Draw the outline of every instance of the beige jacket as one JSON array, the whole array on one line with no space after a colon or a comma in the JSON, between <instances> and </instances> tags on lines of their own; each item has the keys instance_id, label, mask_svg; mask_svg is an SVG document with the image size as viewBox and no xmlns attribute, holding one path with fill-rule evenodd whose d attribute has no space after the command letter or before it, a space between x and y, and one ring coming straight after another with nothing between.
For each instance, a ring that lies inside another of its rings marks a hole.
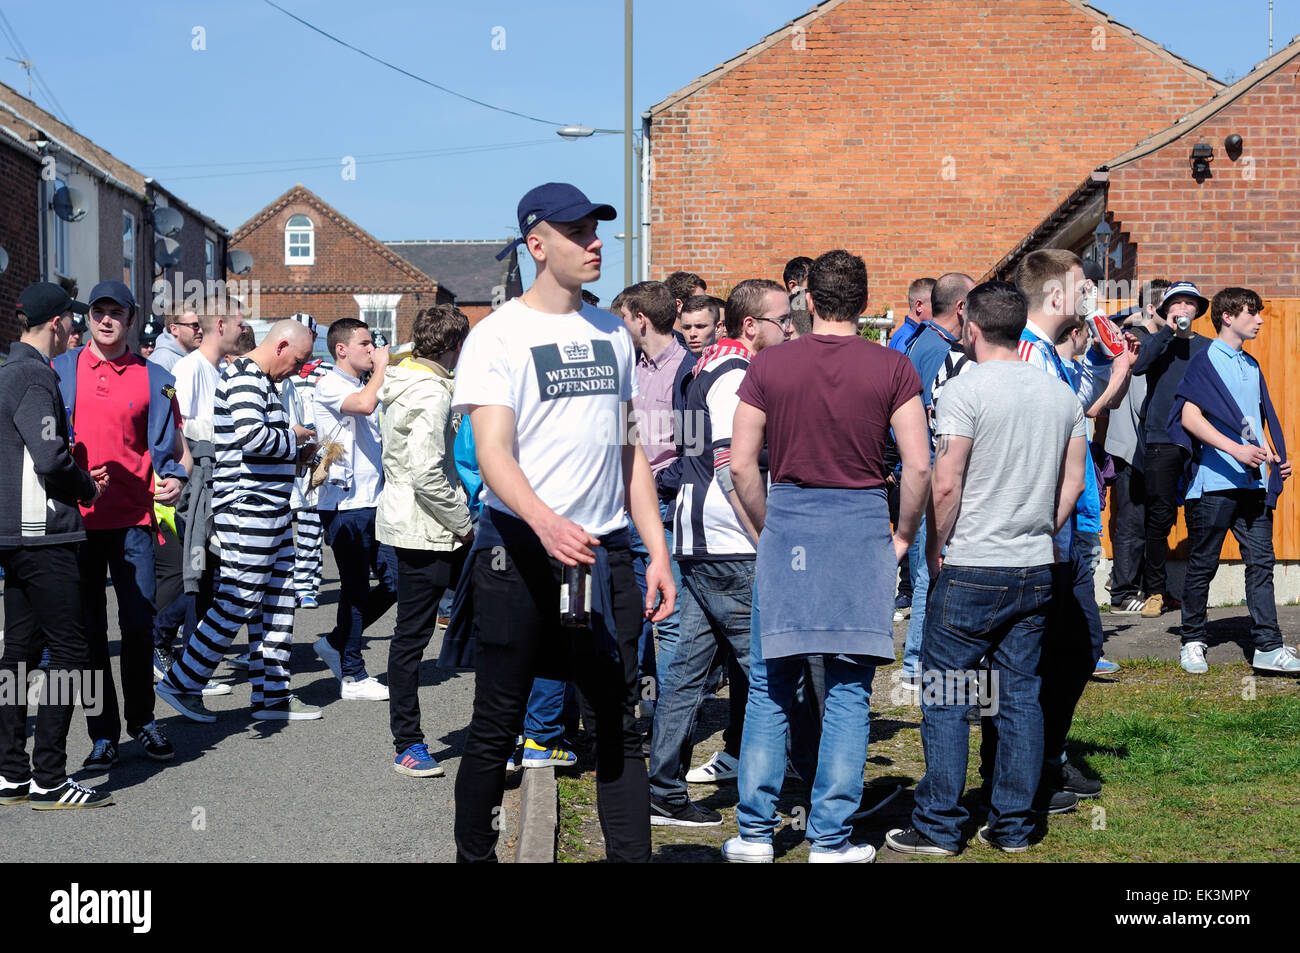
<instances>
[{"instance_id":1,"label":"beige jacket","mask_svg":"<svg viewBox=\"0 0 1300 953\"><path fill-rule=\"evenodd\" d=\"M458 539L472 528L466 494L457 474L452 453L456 431L451 412L453 382L450 373L434 362L409 358L388 369L378 396L382 406L382 464L385 482L377 504L376 535L379 541L400 548L442 551L451 551L462 545Z\"/></svg>"}]
</instances>

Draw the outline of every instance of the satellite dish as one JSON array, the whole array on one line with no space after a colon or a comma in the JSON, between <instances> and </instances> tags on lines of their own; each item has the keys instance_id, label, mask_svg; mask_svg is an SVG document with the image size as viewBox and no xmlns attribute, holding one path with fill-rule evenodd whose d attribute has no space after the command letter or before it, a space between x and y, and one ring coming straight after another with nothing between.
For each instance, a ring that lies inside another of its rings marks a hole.
<instances>
[{"instance_id":1,"label":"satellite dish","mask_svg":"<svg viewBox=\"0 0 1300 953\"><path fill-rule=\"evenodd\" d=\"M227 260L227 268L230 272L240 275L248 273L253 268L253 256L249 253L245 251L236 249L228 251Z\"/></svg>"},{"instance_id":2,"label":"satellite dish","mask_svg":"<svg viewBox=\"0 0 1300 953\"><path fill-rule=\"evenodd\" d=\"M0 275L4 274L7 270L9 262L9 257L7 251L0 245Z\"/></svg>"},{"instance_id":3,"label":"satellite dish","mask_svg":"<svg viewBox=\"0 0 1300 953\"><path fill-rule=\"evenodd\" d=\"M78 189L62 186L56 190L53 197L52 206L57 216L63 220L70 222L78 222L86 216L88 211L83 195Z\"/></svg>"},{"instance_id":4,"label":"satellite dish","mask_svg":"<svg viewBox=\"0 0 1300 953\"><path fill-rule=\"evenodd\" d=\"M164 268L175 265L181 260L181 244L173 238L162 237L155 240L154 247L156 264Z\"/></svg>"},{"instance_id":5,"label":"satellite dish","mask_svg":"<svg viewBox=\"0 0 1300 953\"><path fill-rule=\"evenodd\" d=\"M173 238L181 232L184 222L182 214L172 207L159 206L154 209L152 216L155 231L158 235L169 238Z\"/></svg>"}]
</instances>

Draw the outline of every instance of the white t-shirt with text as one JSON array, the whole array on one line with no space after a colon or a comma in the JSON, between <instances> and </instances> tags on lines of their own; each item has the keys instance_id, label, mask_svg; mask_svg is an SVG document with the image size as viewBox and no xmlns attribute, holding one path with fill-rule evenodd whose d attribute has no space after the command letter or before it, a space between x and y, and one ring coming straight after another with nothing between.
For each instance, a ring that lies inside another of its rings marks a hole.
<instances>
[{"instance_id":1,"label":"white t-shirt with text","mask_svg":"<svg viewBox=\"0 0 1300 953\"><path fill-rule=\"evenodd\" d=\"M532 489L548 507L598 536L626 526L622 480L622 444L621 405L636 395L633 342L619 317L584 303L580 312L554 316L533 310L518 299L512 299L475 326L466 341L456 370L453 412L468 413L471 406L510 406L516 417L515 456ZM506 513L512 511L485 485L484 504Z\"/></svg>"}]
</instances>

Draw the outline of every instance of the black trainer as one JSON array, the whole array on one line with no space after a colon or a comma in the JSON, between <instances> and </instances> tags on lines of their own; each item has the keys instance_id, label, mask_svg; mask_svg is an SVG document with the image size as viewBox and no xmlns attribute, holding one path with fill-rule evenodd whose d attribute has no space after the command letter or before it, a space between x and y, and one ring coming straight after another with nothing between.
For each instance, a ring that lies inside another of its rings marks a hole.
<instances>
[{"instance_id":1,"label":"black trainer","mask_svg":"<svg viewBox=\"0 0 1300 953\"><path fill-rule=\"evenodd\" d=\"M174 660L170 651L164 647L155 647L153 651L153 672L155 679L161 680L166 677L168 671Z\"/></svg>"},{"instance_id":2,"label":"black trainer","mask_svg":"<svg viewBox=\"0 0 1300 953\"><path fill-rule=\"evenodd\" d=\"M901 829L892 829L886 834L885 844L889 849L899 853L938 856L955 856L957 851L945 848L933 842L914 827L909 827Z\"/></svg>"},{"instance_id":3,"label":"black trainer","mask_svg":"<svg viewBox=\"0 0 1300 953\"><path fill-rule=\"evenodd\" d=\"M30 781L19 782L9 782L0 776L0 805L12 805L28 801Z\"/></svg>"},{"instance_id":4,"label":"black trainer","mask_svg":"<svg viewBox=\"0 0 1300 953\"><path fill-rule=\"evenodd\" d=\"M1053 786L1075 795L1078 799L1093 798L1099 796L1102 790L1101 782L1087 777L1077 768L1067 760L1061 767L1059 772L1053 780Z\"/></svg>"},{"instance_id":5,"label":"black trainer","mask_svg":"<svg viewBox=\"0 0 1300 953\"><path fill-rule=\"evenodd\" d=\"M1078 803L1078 795L1062 790L1046 790L1041 787L1032 804L1033 812L1041 814L1061 814L1073 812L1076 808Z\"/></svg>"},{"instance_id":6,"label":"black trainer","mask_svg":"<svg viewBox=\"0 0 1300 953\"><path fill-rule=\"evenodd\" d=\"M40 790L35 783L31 784L28 798L31 808L35 810L64 810L100 807L112 804L114 799L110 793L89 789L69 779L47 791Z\"/></svg>"},{"instance_id":7,"label":"black trainer","mask_svg":"<svg viewBox=\"0 0 1300 953\"><path fill-rule=\"evenodd\" d=\"M698 827L721 826L723 819L717 811L702 807L688 800L678 807L652 797L650 807L650 821L652 826L671 826Z\"/></svg>"},{"instance_id":8,"label":"black trainer","mask_svg":"<svg viewBox=\"0 0 1300 953\"><path fill-rule=\"evenodd\" d=\"M171 760L174 756L174 748L165 736L155 720L139 729L134 734L134 738L144 749L147 756L153 760L162 761Z\"/></svg>"},{"instance_id":9,"label":"black trainer","mask_svg":"<svg viewBox=\"0 0 1300 953\"><path fill-rule=\"evenodd\" d=\"M92 751L83 763L83 770L107 770L116 764L118 756L117 742L106 739L94 740Z\"/></svg>"}]
</instances>

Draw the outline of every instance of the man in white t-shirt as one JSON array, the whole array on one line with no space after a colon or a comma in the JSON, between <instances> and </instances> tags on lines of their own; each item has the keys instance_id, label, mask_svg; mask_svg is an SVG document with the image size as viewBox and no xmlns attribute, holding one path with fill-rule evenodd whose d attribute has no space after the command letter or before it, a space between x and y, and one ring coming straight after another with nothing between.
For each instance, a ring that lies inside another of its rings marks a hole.
<instances>
[{"instance_id":1,"label":"man in white t-shirt","mask_svg":"<svg viewBox=\"0 0 1300 953\"><path fill-rule=\"evenodd\" d=\"M485 491L483 511L466 577L476 639L474 711L456 782L456 837L458 861L493 862L506 761L512 752L535 676L574 680L589 702L596 716L598 800L609 860L647 862L650 858L648 782L635 715L638 686L637 642L644 616L659 622L672 612L676 594L653 480L644 451L625 425L635 391L633 344L620 319L581 301L581 285L600 279L601 247L595 223L616 217L612 206L593 204L572 184L548 183L527 192L517 207L521 235L499 257L524 243L536 266L536 281L522 297L506 303L470 331L457 371L452 411L470 414ZM634 578L625 506L649 552L644 604ZM582 590L590 595L588 619L572 618L570 628L561 624L561 605L580 616L586 605Z\"/></svg>"},{"instance_id":2,"label":"man in white t-shirt","mask_svg":"<svg viewBox=\"0 0 1300 953\"><path fill-rule=\"evenodd\" d=\"M341 591L335 630L315 642L315 651L341 682L341 697L346 700L388 700L388 688L367 673L362 655L363 631L386 613L396 601L397 568L395 551L375 538L376 508L383 481L378 395L388 363L388 347L375 347L370 329L358 319L346 318L334 322L327 333L327 345L336 366L316 384L313 413L319 440L339 442L344 450L321 486L318 507L327 543L332 547L339 570ZM375 564L379 583L370 587L370 567ZM370 380L363 385L361 377L370 372Z\"/></svg>"},{"instance_id":3,"label":"man in white t-shirt","mask_svg":"<svg viewBox=\"0 0 1300 953\"><path fill-rule=\"evenodd\" d=\"M203 331L201 341L197 348L180 359L173 367L177 401L184 424L184 435L191 440L211 440L215 395L220 379L219 364L226 358L235 353L236 345L244 325L240 307L236 302L214 298L204 303L203 313L196 317Z\"/></svg>"}]
</instances>

